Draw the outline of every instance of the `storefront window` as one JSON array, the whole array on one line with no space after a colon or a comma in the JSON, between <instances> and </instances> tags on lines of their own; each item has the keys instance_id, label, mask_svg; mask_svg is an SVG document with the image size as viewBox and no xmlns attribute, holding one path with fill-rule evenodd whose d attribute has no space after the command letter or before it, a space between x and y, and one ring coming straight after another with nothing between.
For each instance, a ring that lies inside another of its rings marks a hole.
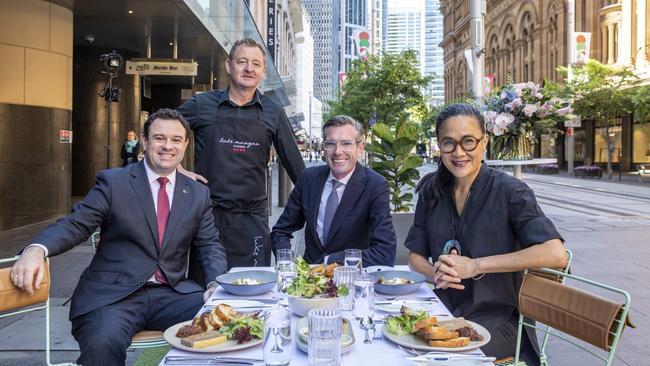
<instances>
[{"instance_id":1,"label":"storefront window","mask_svg":"<svg viewBox=\"0 0 650 366\"><path fill-rule=\"evenodd\" d=\"M540 150L540 158L557 158L556 149L556 136L552 135L541 135L540 140L541 145Z\"/></svg>"},{"instance_id":2,"label":"storefront window","mask_svg":"<svg viewBox=\"0 0 650 366\"><path fill-rule=\"evenodd\" d=\"M650 162L650 124L635 124L633 127L633 162L638 163L645 163Z\"/></svg>"},{"instance_id":3,"label":"storefront window","mask_svg":"<svg viewBox=\"0 0 650 366\"><path fill-rule=\"evenodd\" d=\"M586 154L586 135L585 130L581 129L582 130L574 130L574 162L584 162ZM565 151L569 151L567 146L568 140L565 134ZM565 161L567 161L567 156L565 153Z\"/></svg>"},{"instance_id":4,"label":"storefront window","mask_svg":"<svg viewBox=\"0 0 650 366\"><path fill-rule=\"evenodd\" d=\"M596 128L594 136L595 141L594 158L594 162L601 163L607 163L607 144L605 132L606 128ZM612 155L612 162L615 163L619 162L619 157L621 152L622 138L622 126L614 126L609 128L608 135L608 139L613 148Z\"/></svg>"}]
</instances>

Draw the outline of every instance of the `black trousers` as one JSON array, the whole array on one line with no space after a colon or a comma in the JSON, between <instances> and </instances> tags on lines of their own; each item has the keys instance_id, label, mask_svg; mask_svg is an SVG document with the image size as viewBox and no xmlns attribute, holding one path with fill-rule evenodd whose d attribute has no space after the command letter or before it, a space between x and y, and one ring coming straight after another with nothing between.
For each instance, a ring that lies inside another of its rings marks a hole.
<instances>
[{"instance_id":1,"label":"black trousers","mask_svg":"<svg viewBox=\"0 0 650 366\"><path fill-rule=\"evenodd\" d=\"M132 337L138 332L145 329L162 331L177 323L192 319L203 305L202 292L198 292L187 294L178 293L168 286L144 286L125 298L117 302L97 309L76 318L72 319L72 333L79 345L81 353L77 363L81 365L124 365L126 358L126 350L131 343Z\"/></svg>"}]
</instances>

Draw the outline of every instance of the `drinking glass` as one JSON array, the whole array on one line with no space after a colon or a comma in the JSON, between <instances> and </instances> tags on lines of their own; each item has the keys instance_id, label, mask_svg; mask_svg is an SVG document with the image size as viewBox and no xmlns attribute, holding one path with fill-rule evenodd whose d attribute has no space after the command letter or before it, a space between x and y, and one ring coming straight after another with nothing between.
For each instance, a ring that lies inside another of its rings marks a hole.
<instances>
[{"instance_id":1,"label":"drinking glass","mask_svg":"<svg viewBox=\"0 0 650 366\"><path fill-rule=\"evenodd\" d=\"M365 316L372 318L374 314L375 307L374 302L374 277L367 275L363 275L358 277L354 283L354 311L353 313L356 318L361 318Z\"/></svg>"},{"instance_id":2,"label":"drinking glass","mask_svg":"<svg viewBox=\"0 0 650 366\"><path fill-rule=\"evenodd\" d=\"M357 267L336 267L334 270L334 281L337 287L343 286L347 287L348 291L348 295L344 296L338 295L338 309L344 311L348 311L353 309L354 291L353 293L354 286L354 282L358 275L358 271Z\"/></svg>"},{"instance_id":3,"label":"drinking glass","mask_svg":"<svg viewBox=\"0 0 650 366\"><path fill-rule=\"evenodd\" d=\"M348 267L354 267L358 268L358 272L361 273L362 269L362 251L359 249L345 249L344 265Z\"/></svg>"},{"instance_id":4,"label":"drinking glass","mask_svg":"<svg viewBox=\"0 0 650 366\"><path fill-rule=\"evenodd\" d=\"M269 312L265 321L263 347L263 355L265 364L269 366L278 366L289 365L293 348L293 342L291 332L291 311L285 308L277 306L272 308Z\"/></svg>"},{"instance_id":5,"label":"drinking glass","mask_svg":"<svg viewBox=\"0 0 650 366\"><path fill-rule=\"evenodd\" d=\"M342 316L340 312L336 310L319 309L311 309L308 314L309 327L310 331L309 335L308 356L308 361L310 366L328 366L332 365L336 366L340 365L342 321Z\"/></svg>"},{"instance_id":6,"label":"drinking glass","mask_svg":"<svg viewBox=\"0 0 650 366\"><path fill-rule=\"evenodd\" d=\"M293 253L291 249L278 249L276 252L276 262L277 282L278 292L285 293L288 287L296 276L295 265L293 259Z\"/></svg>"}]
</instances>

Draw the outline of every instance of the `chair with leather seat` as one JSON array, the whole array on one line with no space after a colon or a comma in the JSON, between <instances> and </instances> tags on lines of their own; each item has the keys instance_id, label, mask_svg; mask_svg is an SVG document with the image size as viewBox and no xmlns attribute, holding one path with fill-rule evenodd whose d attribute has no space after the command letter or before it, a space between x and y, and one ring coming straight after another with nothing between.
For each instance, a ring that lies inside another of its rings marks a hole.
<instances>
[{"instance_id":1,"label":"chair with leather seat","mask_svg":"<svg viewBox=\"0 0 650 366\"><path fill-rule=\"evenodd\" d=\"M621 335L626 325L635 328L629 318L629 312L631 300L630 296L626 291L578 276L551 269L539 269L535 272L558 277L563 280L557 281L527 271L524 275L519 295L519 313L518 332L515 357L515 366L519 360L523 326L531 327L575 346L600 359L607 365L611 365ZM599 293L607 293L607 298L581 289L585 288L597 289ZM580 289L566 284L566 279L580 283ZM595 352L594 347L602 350L607 353ZM540 363L547 364L546 358L540 359ZM537 326L535 322L541 323L546 326Z\"/></svg>"},{"instance_id":2,"label":"chair with leather seat","mask_svg":"<svg viewBox=\"0 0 650 366\"><path fill-rule=\"evenodd\" d=\"M73 363L51 364L50 325L50 305L49 294L50 284L49 261L46 257L46 272L39 289L32 295L15 286L11 281L11 268L4 268L0 269L0 318L2 318L39 310L45 310L45 343L46 365L77 365ZM0 259L0 264L5 264L14 262L18 260L19 256L8 258Z\"/></svg>"}]
</instances>

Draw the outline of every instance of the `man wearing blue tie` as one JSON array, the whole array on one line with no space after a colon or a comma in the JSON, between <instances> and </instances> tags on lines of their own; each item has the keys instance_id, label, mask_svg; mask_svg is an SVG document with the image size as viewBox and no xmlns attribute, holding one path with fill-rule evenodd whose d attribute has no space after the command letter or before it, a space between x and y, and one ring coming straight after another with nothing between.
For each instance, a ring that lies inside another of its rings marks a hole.
<instances>
[{"instance_id":1,"label":"man wearing blue tie","mask_svg":"<svg viewBox=\"0 0 650 366\"><path fill-rule=\"evenodd\" d=\"M395 260L396 240L390 212L388 184L382 176L357 162L365 147L363 128L359 122L348 116L335 116L323 125L323 150L327 164L306 169L302 174L292 191L285 209L272 231L271 236L274 250L291 247L290 241L293 233L305 226L305 249L304 258L309 263L322 263L343 262L345 249L361 249L363 266L384 265L392 266Z\"/></svg>"}]
</instances>

